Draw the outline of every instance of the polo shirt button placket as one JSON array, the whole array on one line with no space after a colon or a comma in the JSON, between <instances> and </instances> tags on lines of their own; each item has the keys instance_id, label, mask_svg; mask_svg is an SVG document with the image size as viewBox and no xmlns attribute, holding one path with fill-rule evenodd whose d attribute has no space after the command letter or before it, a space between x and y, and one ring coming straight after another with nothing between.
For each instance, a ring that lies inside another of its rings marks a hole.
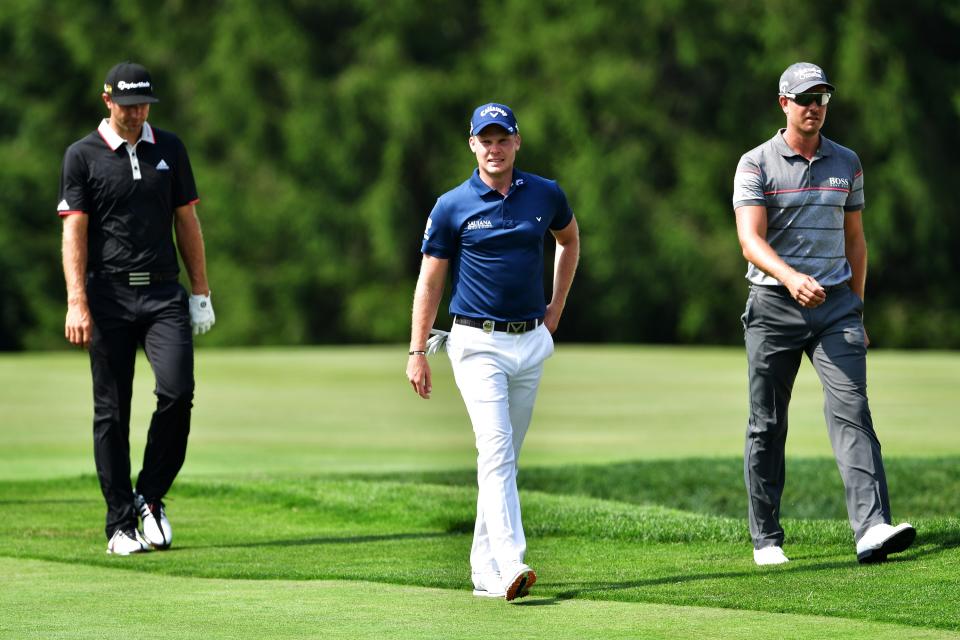
<instances>
[{"instance_id":1,"label":"polo shirt button placket","mask_svg":"<svg viewBox=\"0 0 960 640\"><path fill-rule=\"evenodd\" d=\"M136 147L134 146L129 149L131 164L132 171L134 180L141 180L141 174L137 158L136 151Z\"/></svg>"}]
</instances>

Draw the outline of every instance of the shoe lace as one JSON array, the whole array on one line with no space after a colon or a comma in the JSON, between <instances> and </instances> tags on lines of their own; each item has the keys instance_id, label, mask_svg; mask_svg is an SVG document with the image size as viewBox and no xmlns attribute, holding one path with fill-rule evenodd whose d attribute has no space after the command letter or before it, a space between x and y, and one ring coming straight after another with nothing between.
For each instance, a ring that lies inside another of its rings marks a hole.
<instances>
[{"instance_id":1,"label":"shoe lace","mask_svg":"<svg viewBox=\"0 0 960 640\"><path fill-rule=\"evenodd\" d=\"M165 512L164 508L165 506L162 500L157 500L152 502L144 500L141 509L145 509L149 511L149 513L155 517L158 517L164 514Z\"/></svg>"}]
</instances>

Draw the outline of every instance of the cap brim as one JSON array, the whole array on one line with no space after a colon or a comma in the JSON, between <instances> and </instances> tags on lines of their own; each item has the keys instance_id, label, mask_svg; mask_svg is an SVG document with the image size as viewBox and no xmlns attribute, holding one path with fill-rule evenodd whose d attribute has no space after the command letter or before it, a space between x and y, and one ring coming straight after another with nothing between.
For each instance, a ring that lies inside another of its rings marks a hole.
<instances>
[{"instance_id":1,"label":"cap brim","mask_svg":"<svg viewBox=\"0 0 960 640\"><path fill-rule=\"evenodd\" d=\"M512 135L516 133L516 127L514 127L512 132L502 121L494 120L486 121L477 124L471 131L471 135L477 135L489 126L496 126L502 129Z\"/></svg>"},{"instance_id":2,"label":"cap brim","mask_svg":"<svg viewBox=\"0 0 960 640\"><path fill-rule=\"evenodd\" d=\"M111 97L111 101L122 106L126 106L149 103L154 103L159 102L158 98L152 96L134 95L130 95L126 96L117 96Z\"/></svg>"},{"instance_id":3,"label":"cap brim","mask_svg":"<svg viewBox=\"0 0 960 640\"><path fill-rule=\"evenodd\" d=\"M813 80L798 85L788 93L803 93L814 87L823 85L827 87L831 92L835 91L835 86L821 80Z\"/></svg>"}]
</instances>

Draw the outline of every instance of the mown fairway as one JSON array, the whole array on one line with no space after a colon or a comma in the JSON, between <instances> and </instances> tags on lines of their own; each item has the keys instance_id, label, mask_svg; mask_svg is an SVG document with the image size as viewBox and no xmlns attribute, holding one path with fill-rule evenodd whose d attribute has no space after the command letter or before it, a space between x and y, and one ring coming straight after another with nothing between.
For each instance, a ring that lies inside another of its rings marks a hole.
<instances>
[{"instance_id":1,"label":"mown fairway","mask_svg":"<svg viewBox=\"0 0 960 640\"><path fill-rule=\"evenodd\" d=\"M103 508L91 457L89 371L82 354L6 355L0 362L0 638L100 638L162 630L165 638L423 637L470 638L508 633L528 637L948 637L960 630L960 440L952 401L960 382L960 356L932 353L873 353L870 362L870 397L886 457L895 519L913 521L921 532L915 547L887 565L860 568L855 561L839 483L823 424L818 385L808 365L801 371L792 411L785 513L791 565L763 571L753 565L745 526L740 461L746 399L743 354L738 350L560 346L548 369L522 460L521 485L530 562L542 575L532 596L515 606L471 597L467 559L475 500L472 435L446 363L437 359L434 400L421 402L406 385L402 349L362 348L199 352L194 430L186 466L167 501L176 536L174 551L124 559L104 555ZM136 390L132 448L141 451L151 403L151 375L142 361Z\"/></svg>"}]
</instances>

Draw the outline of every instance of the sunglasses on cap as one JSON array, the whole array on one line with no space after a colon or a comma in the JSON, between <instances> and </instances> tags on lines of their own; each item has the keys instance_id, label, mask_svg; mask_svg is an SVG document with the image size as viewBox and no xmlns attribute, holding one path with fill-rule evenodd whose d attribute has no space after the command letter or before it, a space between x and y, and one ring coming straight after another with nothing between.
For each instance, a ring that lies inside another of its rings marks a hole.
<instances>
[{"instance_id":1,"label":"sunglasses on cap","mask_svg":"<svg viewBox=\"0 0 960 640\"><path fill-rule=\"evenodd\" d=\"M825 92L813 92L809 93L799 93L795 94L791 93L787 93L781 94L801 106L808 106L815 102L821 106L826 106L830 101L832 94Z\"/></svg>"}]
</instances>

